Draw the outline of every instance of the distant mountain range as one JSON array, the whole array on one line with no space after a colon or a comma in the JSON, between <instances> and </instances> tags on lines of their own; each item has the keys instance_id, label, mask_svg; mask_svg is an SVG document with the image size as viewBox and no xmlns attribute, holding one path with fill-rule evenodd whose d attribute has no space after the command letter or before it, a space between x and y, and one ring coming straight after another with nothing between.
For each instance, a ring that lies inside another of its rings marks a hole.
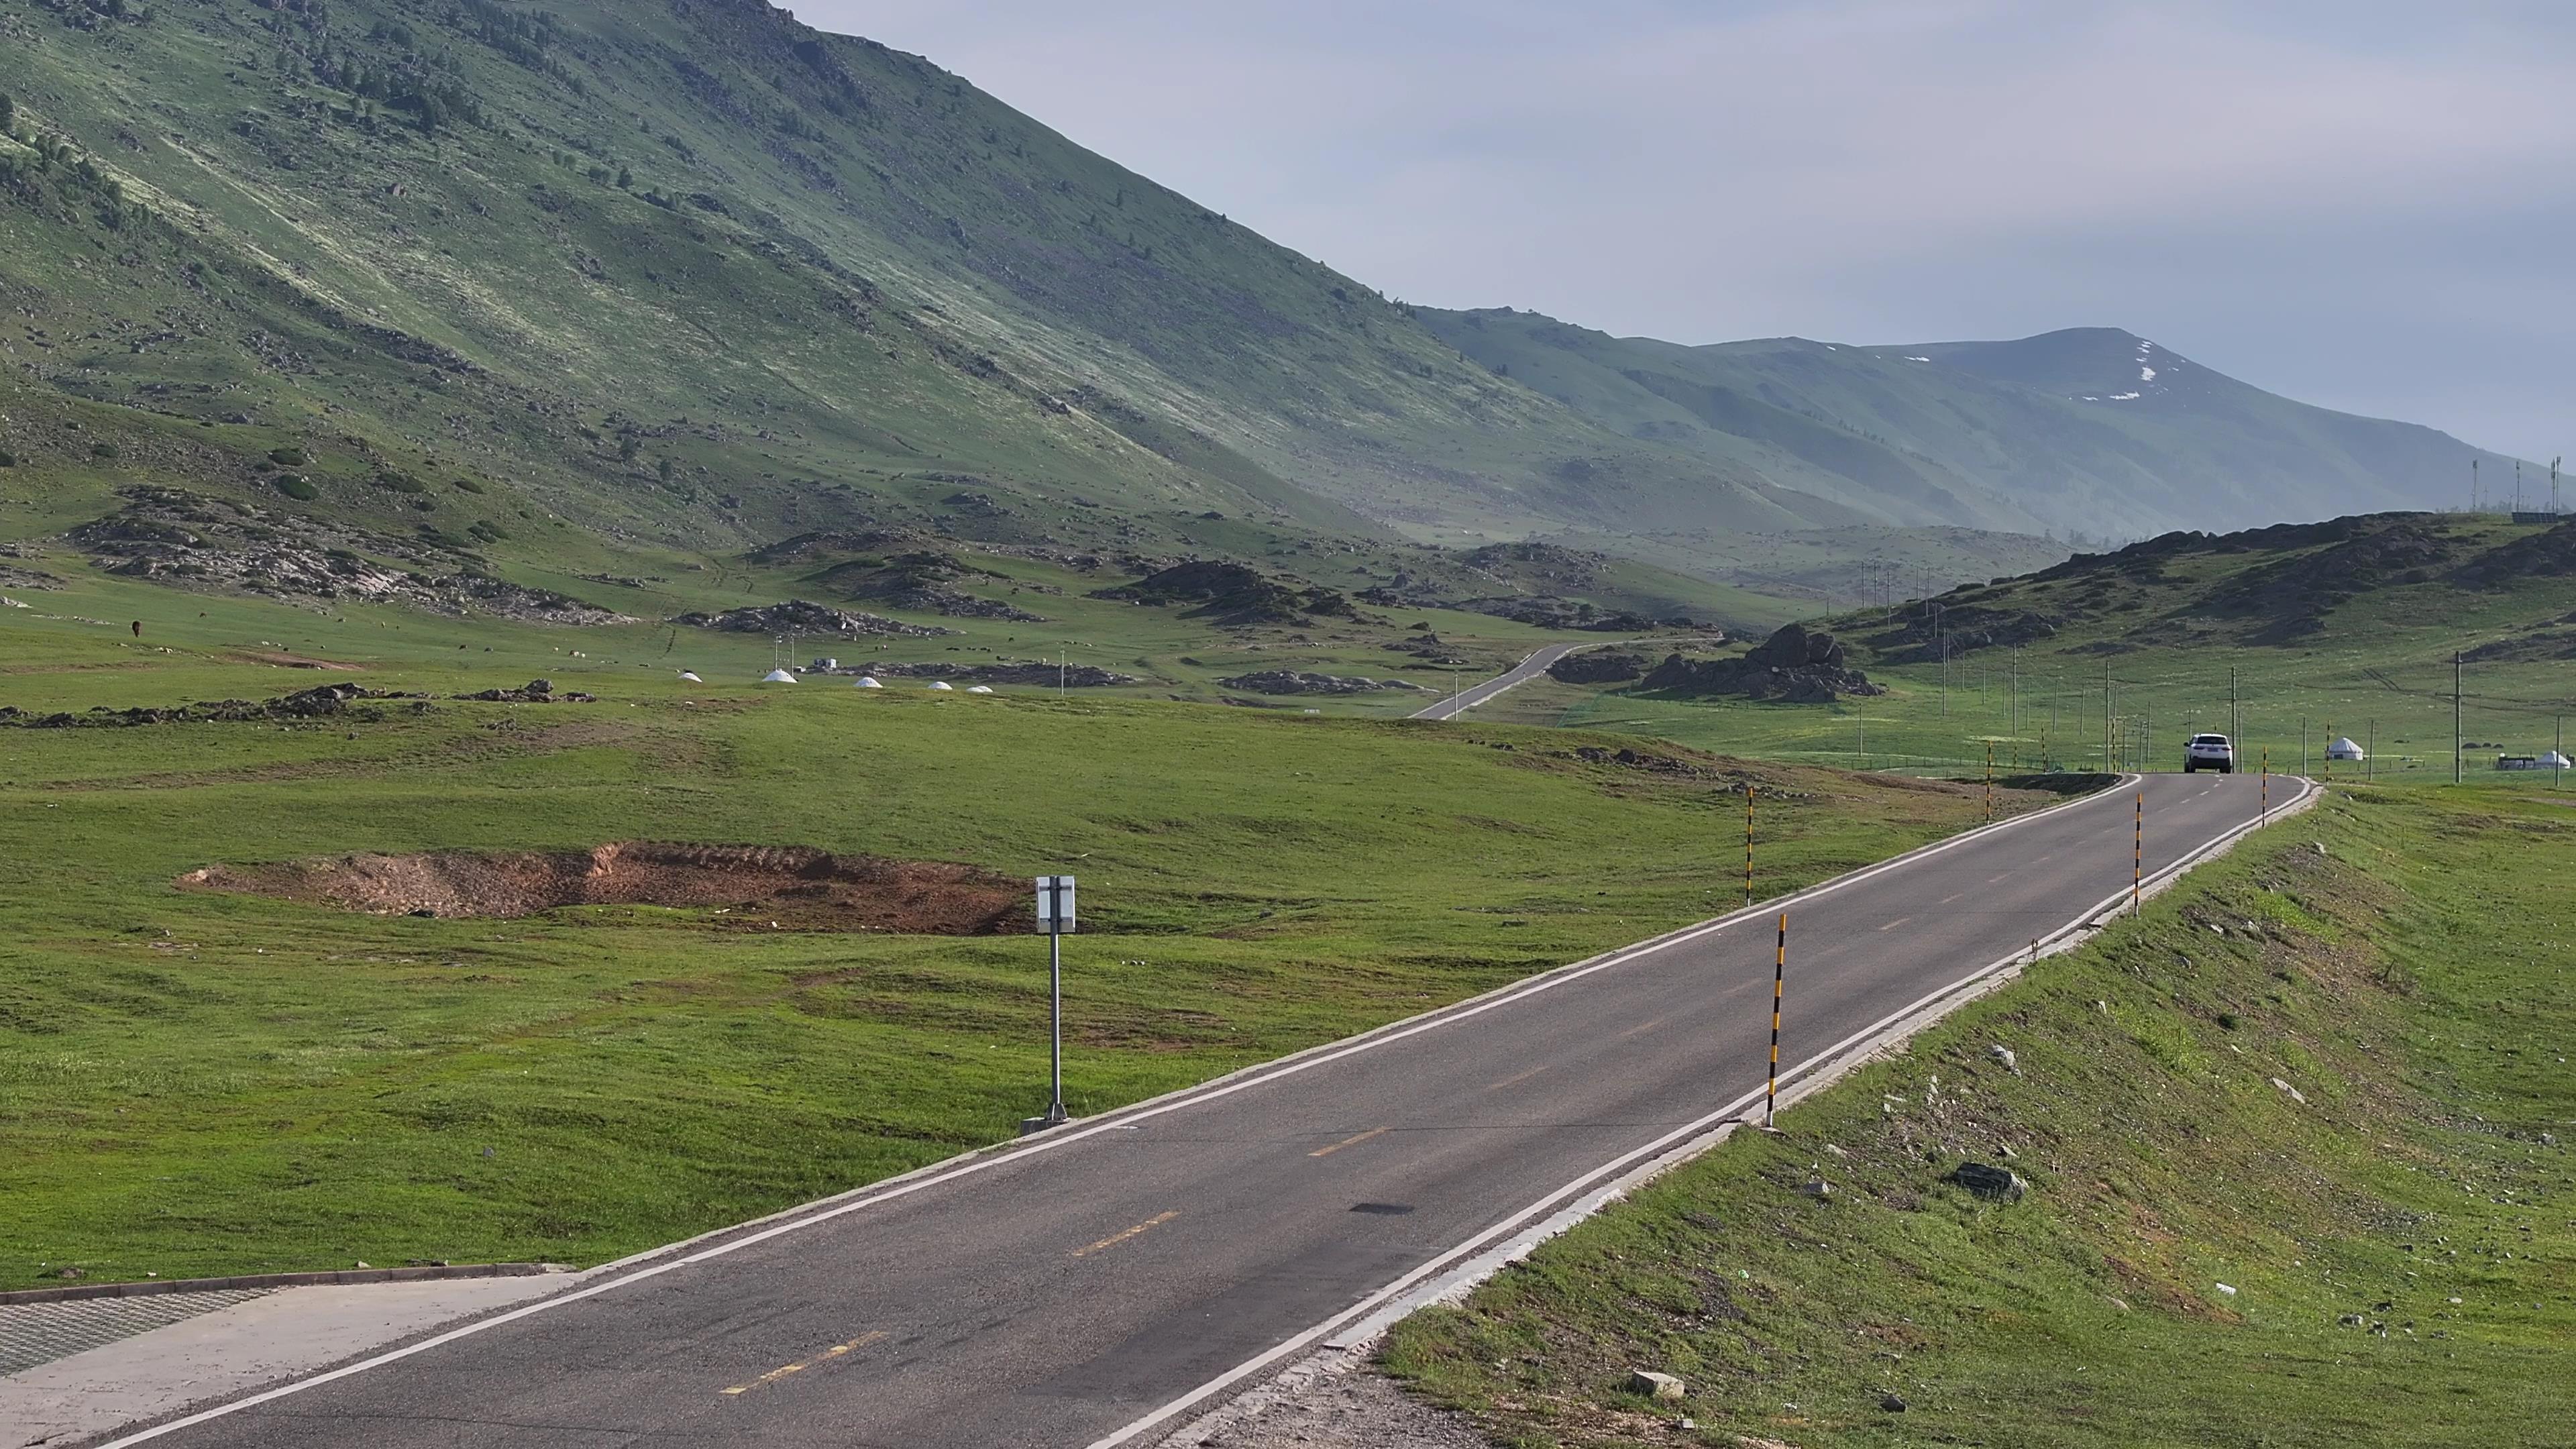
<instances>
[{"instance_id":1,"label":"distant mountain range","mask_svg":"<svg viewBox=\"0 0 2576 1449\"><path fill-rule=\"evenodd\" d=\"M0 1L0 276L1 452L19 452L86 488L115 481L72 430L130 427L123 463L384 529L484 525L497 560L532 518L622 545L730 552L807 530L895 526L1000 542L1260 557L1295 548L1560 536L1724 577L1754 538L1801 537L1800 569L1824 555L1924 560L1905 529L1950 527L1931 554L1962 565L2031 548L1960 538L1956 529L2112 536L2426 504L2455 497L2473 450L2430 430L2341 416L2271 397L2116 331L2062 333L2015 343L1858 348L1787 340L1699 348L1615 338L1516 311L1440 313L1400 303L1076 145L923 59L807 27L761 0L561 0L541 9L489 0L288 0L252 7ZM368 466L267 480L268 461L323 444ZM385 482L458 477L450 493Z\"/></svg>"},{"instance_id":2,"label":"distant mountain range","mask_svg":"<svg viewBox=\"0 0 2576 1449\"><path fill-rule=\"evenodd\" d=\"M2013 341L1861 346L1781 339L1696 346L1610 336L1535 314L1507 309L1424 313L1425 324L1462 352L1606 428L1664 444L1897 524L1966 524L2102 538L2140 536L2177 528L2225 528L2387 509L2447 506L2466 500L2472 458L2509 474L2513 462L2429 428L2333 412L2266 393L2117 328L2076 328Z\"/></svg>"}]
</instances>

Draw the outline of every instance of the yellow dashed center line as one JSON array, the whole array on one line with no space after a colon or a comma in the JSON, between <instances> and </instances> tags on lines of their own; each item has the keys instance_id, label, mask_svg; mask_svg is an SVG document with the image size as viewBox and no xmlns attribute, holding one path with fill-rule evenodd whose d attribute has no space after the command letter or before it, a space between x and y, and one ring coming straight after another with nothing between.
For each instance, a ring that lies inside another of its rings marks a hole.
<instances>
[{"instance_id":1,"label":"yellow dashed center line","mask_svg":"<svg viewBox=\"0 0 2576 1449\"><path fill-rule=\"evenodd\" d=\"M1320 1158L1391 1131L1391 1127L1384 1126L1359 1133L1343 1140L1309 1153L1310 1157Z\"/></svg>"},{"instance_id":2,"label":"yellow dashed center line","mask_svg":"<svg viewBox=\"0 0 2576 1449\"><path fill-rule=\"evenodd\" d=\"M1528 1080L1548 1069L1543 1066L1538 1067L1491 1085L1487 1090L1492 1091L1506 1088Z\"/></svg>"},{"instance_id":3,"label":"yellow dashed center line","mask_svg":"<svg viewBox=\"0 0 2576 1449\"><path fill-rule=\"evenodd\" d=\"M889 1335L883 1331L871 1331L853 1340L833 1346L809 1359L789 1364L770 1371L749 1382L723 1389L723 1396L739 1396L753 1389L772 1383L808 1368L847 1354L857 1349L886 1339Z\"/></svg>"},{"instance_id":4,"label":"yellow dashed center line","mask_svg":"<svg viewBox=\"0 0 2576 1449\"><path fill-rule=\"evenodd\" d=\"M1175 1219L1179 1214L1175 1211L1167 1211L1143 1222L1081 1248L1074 1250L1071 1256L1080 1257L1101 1251L1144 1233L1152 1228Z\"/></svg>"},{"instance_id":5,"label":"yellow dashed center line","mask_svg":"<svg viewBox=\"0 0 2576 1449\"><path fill-rule=\"evenodd\" d=\"M1631 1028L1626 1031L1619 1033L1619 1039L1625 1039L1652 1030L1666 1023L1671 1018L1667 1017L1653 1020Z\"/></svg>"},{"instance_id":6,"label":"yellow dashed center line","mask_svg":"<svg viewBox=\"0 0 2576 1449\"><path fill-rule=\"evenodd\" d=\"M1911 916L1897 918L1876 929L1881 932L1890 930L1911 920Z\"/></svg>"}]
</instances>

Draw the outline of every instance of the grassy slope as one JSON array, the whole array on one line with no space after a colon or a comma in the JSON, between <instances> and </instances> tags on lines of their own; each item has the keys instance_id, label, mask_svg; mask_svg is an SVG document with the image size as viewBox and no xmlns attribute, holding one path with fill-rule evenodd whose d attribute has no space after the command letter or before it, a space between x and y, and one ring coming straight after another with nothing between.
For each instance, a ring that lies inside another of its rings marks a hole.
<instances>
[{"instance_id":1,"label":"grassy slope","mask_svg":"<svg viewBox=\"0 0 2576 1449\"><path fill-rule=\"evenodd\" d=\"M0 190L15 355L30 382L197 416L249 412L288 427L328 426L440 449L528 484L557 511L666 539L738 543L855 515L925 522L963 473L1013 506L1016 531L1080 528L1079 495L1153 537L1166 514L1244 508L1305 532L1369 532L1342 500L1426 531L1510 536L1578 513L1660 527L1843 521L1848 512L1659 446L1617 436L1464 361L1390 301L1060 137L921 59L808 29L755 0L672 7L567 3L504 35L475 11L388 0L259 13L196 5L76 30L28 0L0 0L21 134L47 154L0 142L20 180ZM425 86L455 113L427 128L409 96Z\"/></svg>"},{"instance_id":2,"label":"grassy slope","mask_svg":"<svg viewBox=\"0 0 2576 1449\"><path fill-rule=\"evenodd\" d=\"M2339 791L2319 813L2277 828L2146 911L1784 1117L1782 1137L1743 1136L1506 1272L1465 1305L1411 1319L1388 1349L1391 1363L1516 1445L1790 1442L1802 1445L2562 1444L2564 1343L2576 1322L2576 1250L2566 1137L2576 1121L2569 895L2533 885L2532 860L2565 858L2576 820L2563 798L2496 787ZM2006 1148L2035 1191L2019 1205L1984 1204L1939 1180L1962 1157L1994 1161ZM1691 1382L1688 1432L1620 1388L1631 1366L1670 1369ZM2017 1076L1986 1057L1994 1041L2016 1051ZM1801 1191L1818 1175L1836 1185L1827 1203Z\"/></svg>"},{"instance_id":3,"label":"grassy slope","mask_svg":"<svg viewBox=\"0 0 2576 1449\"><path fill-rule=\"evenodd\" d=\"M1007 1134L1043 1079L1043 959L1033 942L771 933L703 914L603 908L520 922L383 918L171 890L172 876L204 864L378 849L574 846L631 837L809 844L1083 875L1090 932L1070 945L1073 1098L1092 1111L1385 1021L1707 913L1735 887L1708 879L1706 812L1739 767L1694 779L1574 760L1588 736L1324 718L1012 691L993 698L742 684L769 646L745 639L701 687L609 651L643 634L569 656L555 631L352 607L339 615L215 600L198 619L191 595L111 580L0 615L0 697L28 708L261 696L336 678L449 693L545 675L603 700L543 707L443 704L428 718L299 728L226 725L0 732L0 1280L18 1286L73 1262L96 1279L388 1262L533 1257L589 1262L915 1165ZM1974 820L1974 794L1898 789L1812 768L1750 766L1781 799L1762 888L1784 891ZM277 647L365 664L354 676L254 662Z\"/></svg>"},{"instance_id":4,"label":"grassy slope","mask_svg":"<svg viewBox=\"0 0 2576 1449\"><path fill-rule=\"evenodd\" d=\"M2342 415L2262 392L2112 329L2081 329L2013 342L1890 347L1840 346L1791 338L1696 347L1610 336L1528 312L1427 312L1426 323L1456 347L1613 430L1654 438L1907 524L1945 523L2116 536L2284 517L2321 517L2362 508L2426 506L2463 490L2472 457L2509 472L2510 462L2421 427ZM2152 362L2156 379L2140 381L2140 366Z\"/></svg>"},{"instance_id":5,"label":"grassy slope","mask_svg":"<svg viewBox=\"0 0 2576 1449\"><path fill-rule=\"evenodd\" d=\"M1941 596L1955 620L2036 614L2058 621L2058 631L2020 648L1982 646L1951 661L1946 716L1939 664L1885 662L1929 645L1924 605L1845 615L1826 622L1891 694L1814 706L1695 700L1549 685L1516 692L1498 718L1644 731L1705 747L1814 761L1943 771L1977 768L1991 740L1999 758L2098 764L2103 756L2105 672L2114 682L2122 758L2173 769L2186 732L2227 727L2230 669L2236 670L2245 763L2297 770L2304 718L2312 768L2322 770L2325 743L2339 733L2376 747L2375 775L2447 775L2451 767L2451 656L2456 649L2509 646L2467 667L2465 736L2528 754L2550 746L2559 715L2576 713L2557 622L2576 609L2576 576L2539 573L2472 584L2450 576L2462 562L2545 531L2488 517L2416 519L2447 534L2444 559L2419 581L2387 566L2348 570L2322 541L2228 552L2202 543L2138 566L2135 552ZM2306 567L2359 591L2340 599L2257 587L2265 577ZM2320 628L2268 643L2281 624L2313 611ZM2470 771L2488 770L2497 750L2470 749ZM2018 729L2012 680L2019 673Z\"/></svg>"}]
</instances>

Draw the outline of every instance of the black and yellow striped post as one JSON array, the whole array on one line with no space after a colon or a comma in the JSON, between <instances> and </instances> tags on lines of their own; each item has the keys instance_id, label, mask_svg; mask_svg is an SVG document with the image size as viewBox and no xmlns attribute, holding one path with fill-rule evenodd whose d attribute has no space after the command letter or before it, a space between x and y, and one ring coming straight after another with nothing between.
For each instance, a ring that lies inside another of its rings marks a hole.
<instances>
[{"instance_id":1,"label":"black and yellow striped post","mask_svg":"<svg viewBox=\"0 0 2576 1449\"><path fill-rule=\"evenodd\" d=\"M2322 774L2323 782L2330 785L2332 774L2332 765L2334 757L2334 750L2333 743L2336 738L2330 724L2325 731L2329 737L2329 744Z\"/></svg>"},{"instance_id":2,"label":"black and yellow striped post","mask_svg":"<svg viewBox=\"0 0 2576 1449\"><path fill-rule=\"evenodd\" d=\"M1785 947L1787 914L1783 911L1778 918L1778 931L1775 955L1775 976L1774 1009L1772 1014L1768 1077L1766 1087L1765 1129L1770 1128L1776 1115L1776 1090L1779 1060L1779 1042L1785 974Z\"/></svg>"},{"instance_id":3,"label":"black and yellow striped post","mask_svg":"<svg viewBox=\"0 0 2576 1449\"><path fill-rule=\"evenodd\" d=\"M2268 824L2268 746L2261 753L2260 800L2257 823Z\"/></svg>"},{"instance_id":4,"label":"black and yellow striped post","mask_svg":"<svg viewBox=\"0 0 2576 1449\"><path fill-rule=\"evenodd\" d=\"M1744 904L1749 908L1754 902L1753 880L1754 870L1755 810L1755 787L1749 780L1745 787L1745 849Z\"/></svg>"},{"instance_id":5,"label":"black and yellow striped post","mask_svg":"<svg viewBox=\"0 0 2576 1449\"><path fill-rule=\"evenodd\" d=\"M1986 743L1984 819L1987 823L1992 823L1994 812L1994 747L1992 741Z\"/></svg>"},{"instance_id":6,"label":"black and yellow striped post","mask_svg":"<svg viewBox=\"0 0 2576 1449\"><path fill-rule=\"evenodd\" d=\"M2135 813L2133 843L2133 872L2132 915L2134 919L2140 912L2142 901L2143 822L2143 791L2139 790L2135 797Z\"/></svg>"}]
</instances>

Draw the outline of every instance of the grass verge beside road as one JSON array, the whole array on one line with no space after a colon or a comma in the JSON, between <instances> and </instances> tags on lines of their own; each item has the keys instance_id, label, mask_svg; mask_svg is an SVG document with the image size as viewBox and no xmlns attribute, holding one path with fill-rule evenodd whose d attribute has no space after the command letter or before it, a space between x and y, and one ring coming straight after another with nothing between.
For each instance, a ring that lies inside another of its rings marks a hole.
<instances>
[{"instance_id":1,"label":"grass verge beside road","mask_svg":"<svg viewBox=\"0 0 2576 1449\"><path fill-rule=\"evenodd\" d=\"M2086 1445L2564 1444L2564 1354L2576 1321L2576 1223L2570 1216L2576 901L2528 869L2576 844L2576 812L2529 789L2339 791L2317 811L2263 834L2112 930L1781 1117L1782 1136L1741 1135L1500 1275L1462 1307L1418 1314L1390 1339L1386 1362L1437 1400L1467 1408L1505 1444ZM1967 1160L2013 1168L2033 1185L2019 1202L1981 1200L1945 1179ZM1659 1406L1623 1388L1633 1368L1681 1375L1687 1402Z\"/></svg>"}]
</instances>

